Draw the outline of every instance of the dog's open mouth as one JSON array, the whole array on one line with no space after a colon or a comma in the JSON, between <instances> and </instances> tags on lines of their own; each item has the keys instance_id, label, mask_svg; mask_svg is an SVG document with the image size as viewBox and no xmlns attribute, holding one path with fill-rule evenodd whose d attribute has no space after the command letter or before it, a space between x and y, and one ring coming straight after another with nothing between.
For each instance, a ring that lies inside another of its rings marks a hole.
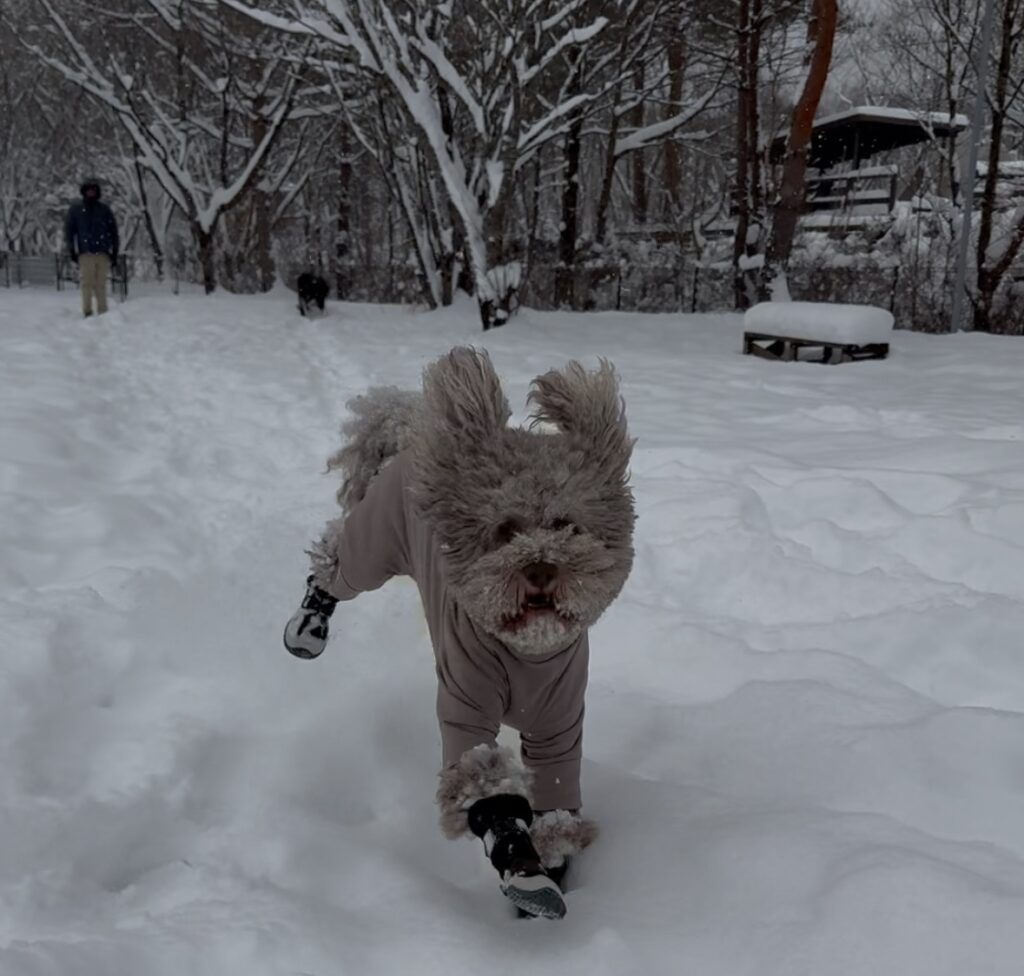
<instances>
[{"instance_id":1,"label":"dog's open mouth","mask_svg":"<svg viewBox=\"0 0 1024 976\"><path fill-rule=\"evenodd\" d=\"M527 594L522 610L522 612L555 611L556 607L553 597L549 594L541 593Z\"/></svg>"},{"instance_id":2,"label":"dog's open mouth","mask_svg":"<svg viewBox=\"0 0 1024 976\"><path fill-rule=\"evenodd\" d=\"M531 593L526 595L517 613L507 615L503 622L505 629L512 631L517 631L534 622L544 619L560 622L568 627L576 621L574 615L558 605L553 595L546 593Z\"/></svg>"}]
</instances>

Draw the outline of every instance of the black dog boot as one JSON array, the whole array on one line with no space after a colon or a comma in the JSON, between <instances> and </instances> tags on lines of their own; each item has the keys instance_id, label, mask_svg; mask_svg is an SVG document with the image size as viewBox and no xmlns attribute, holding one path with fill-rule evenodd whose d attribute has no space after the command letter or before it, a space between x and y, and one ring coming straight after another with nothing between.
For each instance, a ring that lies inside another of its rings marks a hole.
<instances>
[{"instance_id":1,"label":"black dog boot","mask_svg":"<svg viewBox=\"0 0 1024 976\"><path fill-rule=\"evenodd\" d=\"M545 871L530 837L529 827L534 815L529 802L523 795L501 794L477 801L468 811L468 822L471 832L483 840L486 853L499 875L502 892L523 914L536 917L561 918L567 913L560 886Z\"/></svg>"},{"instance_id":2,"label":"black dog boot","mask_svg":"<svg viewBox=\"0 0 1024 976\"><path fill-rule=\"evenodd\" d=\"M335 608L337 600L315 584L312 575L307 578L307 589L300 608L289 620L284 631L284 645L289 652L298 658L311 659L318 657L323 651L329 635L329 619Z\"/></svg>"}]
</instances>

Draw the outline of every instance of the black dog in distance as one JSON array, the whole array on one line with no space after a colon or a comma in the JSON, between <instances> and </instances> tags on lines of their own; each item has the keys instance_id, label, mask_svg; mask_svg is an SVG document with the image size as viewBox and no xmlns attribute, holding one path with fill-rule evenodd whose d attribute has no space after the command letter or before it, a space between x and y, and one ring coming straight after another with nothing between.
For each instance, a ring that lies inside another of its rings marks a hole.
<instances>
[{"instance_id":1,"label":"black dog in distance","mask_svg":"<svg viewBox=\"0 0 1024 976\"><path fill-rule=\"evenodd\" d=\"M301 315L309 317L318 317L324 314L325 302L329 291L329 287L325 279L320 275L310 272L306 272L298 276L297 282L298 308Z\"/></svg>"}]
</instances>

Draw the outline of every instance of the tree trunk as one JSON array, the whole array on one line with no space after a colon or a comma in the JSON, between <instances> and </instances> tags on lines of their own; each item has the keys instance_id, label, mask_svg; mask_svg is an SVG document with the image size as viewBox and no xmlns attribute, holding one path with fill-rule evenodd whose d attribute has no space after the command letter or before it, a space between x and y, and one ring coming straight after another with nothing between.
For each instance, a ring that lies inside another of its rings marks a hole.
<instances>
[{"instance_id":1,"label":"tree trunk","mask_svg":"<svg viewBox=\"0 0 1024 976\"><path fill-rule=\"evenodd\" d=\"M681 205L682 163L679 145L673 137L669 137L665 145L664 180L668 210L673 220L677 217ZM664 118L668 119L681 110L683 79L685 62L683 41L675 37L669 44L667 52L667 59L669 75L669 98L664 110Z\"/></svg>"},{"instance_id":2,"label":"tree trunk","mask_svg":"<svg viewBox=\"0 0 1024 976\"><path fill-rule=\"evenodd\" d=\"M961 189L958 173L958 157L957 150L958 132L951 127L946 139L947 144L946 157L946 178L949 184L949 198L955 206L962 206ZM950 119L954 118L957 113L958 104L955 98L951 97L947 101L947 111Z\"/></svg>"},{"instance_id":3,"label":"tree trunk","mask_svg":"<svg viewBox=\"0 0 1024 976\"><path fill-rule=\"evenodd\" d=\"M457 273L455 277L455 288L470 296L474 295L474 284L472 272L472 267L464 231L456 213L453 211L450 216L453 236L452 254L457 265Z\"/></svg>"},{"instance_id":4,"label":"tree trunk","mask_svg":"<svg viewBox=\"0 0 1024 976\"><path fill-rule=\"evenodd\" d=\"M134 163L145 225L149 239L156 269L157 281L163 281L163 252L150 209L148 195L145 188L145 175L137 156Z\"/></svg>"},{"instance_id":5,"label":"tree trunk","mask_svg":"<svg viewBox=\"0 0 1024 976\"><path fill-rule=\"evenodd\" d=\"M524 205L524 210L528 215L528 227L524 274L524 278L529 279L537 262L537 246L539 234L541 182L543 151L537 153L532 166L533 173L531 190L528 205Z\"/></svg>"},{"instance_id":6,"label":"tree trunk","mask_svg":"<svg viewBox=\"0 0 1024 976\"><path fill-rule=\"evenodd\" d=\"M771 235L760 279L760 296L762 300L771 299L773 287L785 288L785 280L799 216L804 203L806 168L813 130L813 122L829 73L837 19L837 0L814 0L813 12L808 31L808 40L814 44L806 81L793 113L784 164L779 196L774 208Z\"/></svg>"},{"instance_id":7,"label":"tree trunk","mask_svg":"<svg viewBox=\"0 0 1024 976\"><path fill-rule=\"evenodd\" d=\"M270 201L266 192L258 187L253 189L257 239L257 255L260 291L264 293L268 292L273 288L276 275L276 271L272 253Z\"/></svg>"},{"instance_id":8,"label":"tree trunk","mask_svg":"<svg viewBox=\"0 0 1024 976\"><path fill-rule=\"evenodd\" d=\"M497 198L489 209L484 200L477 200L483 233L483 241L474 233L476 226L466 226L467 248L472 256L475 289L484 331L504 325L515 311L521 270L522 246L507 239L508 221L514 190L514 181L507 175L502 181ZM510 161L505 166L505 174L511 174L512 166Z\"/></svg>"},{"instance_id":9,"label":"tree trunk","mask_svg":"<svg viewBox=\"0 0 1024 976\"><path fill-rule=\"evenodd\" d=\"M439 269L441 280L441 303L443 307L448 307L453 303L454 299L456 255L455 251L448 251L442 254L439 264Z\"/></svg>"},{"instance_id":10,"label":"tree trunk","mask_svg":"<svg viewBox=\"0 0 1024 976\"><path fill-rule=\"evenodd\" d=\"M215 261L215 251L213 233L204 231L198 224L193 224L193 235L196 242L202 275L204 290L207 295L213 293L217 288Z\"/></svg>"},{"instance_id":11,"label":"tree trunk","mask_svg":"<svg viewBox=\"0 0 1024 976\"><path fill-rule=\"evenodd\" d=\"M749 276L745 261L752 252L753 184L757 170L756 161L758 136L757 129L757 91L759 45L755 45L755 33L760 30L753 7L756 0L739 0L737 30L737 62L738 70L736 174L733 205L736 222L733 250L733 271L734 299L737 308L745 308L751 303L751 296L748 287Z\"/></svg>"},{"instance_id":12,"label":"tree trunk","mask_svg":"<svg viewBox=\"0 0 1024 976\"><path fill-rule=\"evenodd\" d=\"M634 152L632 163L632 199L634 223L638 226L646 225L648 210L648 190L644 151L641 147ZM645 121L645 99L640 97L632 113L631 123L636 131L641 129ZM644 66L640 64L634 69L634 80L637 92L642 92L645 82Z\"/></svg>"},{"instance_id":13,"label":"tree trunk","mask_svg":"<svg viewBox=\"0 0 1024 976\"><path fill-rule=\"evenodd\" d=\"M613 190L615 171L618 158L615 154L615 148L618 137L619 123L618 100L617 97L612 107L612 116L603 170L602 181L596 212L595 241L599 245L604 245L607 235L607 216Z\"/></svg>"},{"instance_id":14,"label":"tree trunk","mask_svg":"<svg viewBox=\"0 0 1024 976\"><path fill-rule=\"evenodd\" d=\"M997 208L997 192L1007 105L1007 93L1009 85L1015 34L1014 25L1017 3L1013 0L1004 0L1002 10L1000 51L996 72L994 97L992 101L992 121L989 136L989 149L987 168L979 214L979 229L976 256L978 297L974 307L973 326L976 331L992 331L992 311L996 294L1010 262L1003 267L990 264L989 255L995 213ZM973 183L964 189L964 193L974 191Z\"/></svg>"},{"instance_id":15,"label":"tree trunk","mask_svg":"<svg viewBox=\"0 0 1024 976\"><path fill-rule=\"evenodd\" d=\"M349 262L351 250L351 187L353 173L351 159L351 146L347 128L343 128L341 139L341 161L339 167L338 196L335 247L335 286L337 300L347 300L350 293L350 273Z\"/></svg>"},{"instance_id":16,"label":"tree trunk","mask_svg":"<svg viewBox=\"0 0 1024 976\"><path fill-rule=\"evenodd\" d=\"M987 269L981 268L978 272L977 296L973 304L973 330L986 332L991 331L991 316L995 293L995 285Z\"/></svg>"},{"instance_id":17,"label":"tree trunk","mask_svg":"<svg viewBox=\"0 0 1024 976\"><path fill-rule=\"evenodd\" d=\"M259 290L265 294L273 288L275 276L275 269L271 246L271 206L267 193L258 181L252 184L253 202L253 216L256 226L256 258ZM268 126L265 119L260 114L253 123L253 145L259 145L266 136Z\"/></svg>"},{"instance_id":18,"label":"tree trunk","mask_svg":"<svg viewBox=\"0 0 1024 976\"><path fill-rule=\"evenodd\" d=\"M767 217L762 158L762 142L760 124L760 57L763 35L763 14L764 0L752 0L751 9L752 29L749 60L750 84L753 95L748 116L749 180L750 217L754 232L748 245L748 254L753 255L761 251Z\"/></svg>"},{"instance_id":19,"label":"tree trunk","mask_svg":"<svg viewBox=\"0 0 1024 976\"><path fill-rule=\"evenodd\" d=\"M559 241L558 260L555 279L555 307L575 308L575 280L578 231L579 197L579 178L583 117L579 114L571 124L566 137L564 170L561 207L562 212ZM573 62L573 81L566 92L569 97L579 94L579 71L581 55L577 54Z\"/></svg>"},{"instance_id":20,"label":"tree trunk","mask_svg":"<svg viewBox=\"0 0 1024 976\"><path fill-rule=\"evenodd\" d=\"M419 162L417 168L419 198L422 202L424 225L427 234L432 261L431 273L435 282L429 287L431 307L449 307L454 299L455 271L458 254L456 228L453 222L455 215L450 201L438 194L439 187L435 181L430 164L425 154L418 150L417 155Z\"/></svg>"},{"instance_id":21,"label":"tree trunk","mask_svg":"<svg viewBox=\"0 0 1024 976\"><path fill-rule=\"evenodd\" d=\"M566 137L565 164L562 198L562 211L559 241L558 261L555 280L555 303L557 307L576 308L575 295L575 282L579 205L579 169L583 120L579 118L573 122Z\"/></svg>"}]
</instances>

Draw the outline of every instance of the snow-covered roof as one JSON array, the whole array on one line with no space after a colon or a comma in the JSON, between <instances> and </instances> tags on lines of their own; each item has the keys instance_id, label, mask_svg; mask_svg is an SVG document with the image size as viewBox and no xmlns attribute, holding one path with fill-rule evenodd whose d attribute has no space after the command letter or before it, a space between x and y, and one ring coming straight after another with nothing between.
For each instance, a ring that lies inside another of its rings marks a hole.
<instances>
[{"instance_id":1,"label":"snow-covered roof","mask_svg":"<svg viewBox=\"0 0 1024 976\"><path fill-rule=\"evenodd\" d=\"M925 128L936 126L960 131L970 125L966 115L958 114L951 117L948 113L931 112L882 106L859 106L815 120L814 127L817 128L849 120L875 121L901 124L919 125Z\"/></svg>"},{"instance_id":2,"label":"snow-covered roof","mask_svg":"<svg viewBox=\"0 0 1024 976\"><path fill-rule=\"evenodd\" d=\"M968 126L966 116L882 106L858 106L820 118L814 122L809 162L812 167L825 170L845 161L859 162L875 154L958 133ZM784 157L788 135L783 132L773 140L771 148L773 161L779 162Z\"/></svg>"}]
</instances>

